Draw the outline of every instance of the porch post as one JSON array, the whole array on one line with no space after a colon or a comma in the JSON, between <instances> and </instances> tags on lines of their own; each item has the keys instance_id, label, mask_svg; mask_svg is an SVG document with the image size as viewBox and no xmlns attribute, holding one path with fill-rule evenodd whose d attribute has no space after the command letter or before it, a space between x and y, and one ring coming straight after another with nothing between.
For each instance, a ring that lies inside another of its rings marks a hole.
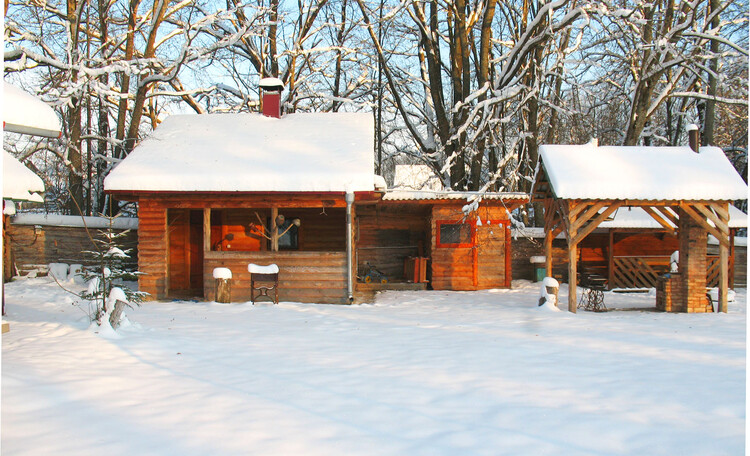
<instances>
[{"instance_id":1,"label":"porch post","mask_svg":"<svg viewBox=\"0 0 750 456\"><path fill-rule=\"evenodd\" d=\"M727 203L722 203L720 210L716 211L722 226L716 225L720 230L723 237L719 239L720 260L719 293L719 311L725 313L728 311L728 296L729 274L728 268L729 266L729 250L731 239L731 231L729 228L729 211Z\"/></svg>"},{"instance_id":2,"label":"porch post","mask_svg":"<svg viewBox=\"0 0 750 456\"><path fill-rule=\"evenodd\" d=\"M208 253L211 249L211 208L204 208L203 213L203 251Z\"/></svg>"},{"instance_id":3,"label":"porch post","mask_svg":"<svg viewBox=\"0 0 750 456\"><path fill-rule=\"evenodd\" d=\"M544 242L545 248L545 271L547 277L553 277L552 272L552 254L553 234L552 230L545 233L545 238Z\"/></svg>"},{"instance_id":4,"label":"porch post","mask_svg":"<svg viewBox=\"0 0 750 456\"><path fill-rule=\"evenodd\" d=\"M271 210L270 234L271 242L271 250L275 252L278 251L278 228L276 220L278 216L278 207L272 207Z\"/></svg>"},{"instance_id":5,"label":"porch post","mask_svg":"<svg viewBox=\"0 0 750 456\"><path fill-rule=\"evenodd\" d=\"M568 308L569 312L576 313L577 309L577 245L571 241L568 241L568 258L569 262L568 269L568 281L569 285L568 298Z\"/></svg>"}]
</instances>

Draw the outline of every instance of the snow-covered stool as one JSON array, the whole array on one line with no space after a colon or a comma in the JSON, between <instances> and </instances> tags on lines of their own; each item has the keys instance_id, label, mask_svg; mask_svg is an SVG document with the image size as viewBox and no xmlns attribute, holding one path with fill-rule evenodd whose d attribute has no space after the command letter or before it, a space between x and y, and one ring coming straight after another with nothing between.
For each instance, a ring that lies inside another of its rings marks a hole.
<instances>
[{"instance_id":1,"label":"snow-covered stool","mask_svg":"<svg viewBox=\"0 0 750 456\"><path fill-rule=\"evenodd\" d=\"M557 306L557 302L559 290L559 282L555 279L551 277L545 277L542 281L541 291L539 301L539 306L546 304Z\"/></svg>"},{"instance_id":2,"label":"snow-covered stool","mask_svg":"<svg viewBox=\"0 0 750 456\"><path fill-rule=\"evenodd\" d=\"M213 276L216 282L216 302L223 303L231 303L231 285L232 273L229 268L222 267L218 267L213 269Z\"/></svg>"},{"instance_id":3,"label":"snow-covered stool","mask_svg":"<svg viewBox=\"0 0 750 456\"><path fill-rule=\"evenodd\" d=\"M251 301L255 304L256 300L263 297L267 298L273 302L278 304L279 267L275 264L271 264L266 266L262 266L251 263L247 266L251 276ZM274 292L273 298L269 294L270 290ZM256 296L256 291L258 292Z\"/></svg>"}]
</instances>

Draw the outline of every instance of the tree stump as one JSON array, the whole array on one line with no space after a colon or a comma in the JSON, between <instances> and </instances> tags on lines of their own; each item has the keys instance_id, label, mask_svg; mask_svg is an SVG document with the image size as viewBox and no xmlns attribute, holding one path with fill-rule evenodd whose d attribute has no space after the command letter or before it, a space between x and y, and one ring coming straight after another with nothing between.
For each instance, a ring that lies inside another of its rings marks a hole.
<instances>
[{"instance_id":1,"label":"tree stump","mask_svg":"<svg viewBox=\"0 0 750 456\"><path fill-rule=\"evenodd\" d=\"M216 302L221 303L231 303L231 279L220 278L222 279L216 279Z\"/></svg>"},{"instance_id":2,"label":"tree stump","mask_svg":"<svg viewBox=\"0 0 750 456\"><path fill-rule=\"evenodd\" d=\"M109 318L109 322L112 328L116 330L119 326L122 313L124 309L128 304L120 300L116 300L113 311L111 313Z\"/></svg>"}]
</instances>

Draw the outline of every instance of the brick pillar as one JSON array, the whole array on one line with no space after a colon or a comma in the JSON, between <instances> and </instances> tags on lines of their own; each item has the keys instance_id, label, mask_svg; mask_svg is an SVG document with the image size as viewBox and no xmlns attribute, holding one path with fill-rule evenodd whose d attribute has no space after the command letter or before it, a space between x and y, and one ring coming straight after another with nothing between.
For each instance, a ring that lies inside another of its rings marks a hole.
<instances>
[{"instance_id":1,"label":"brick pillar","mask_svg":"<svg viewBox=\"0 0 750 456\"><path fill-rule=\"evenodd\" d=\"M710 311L710 304L706 296L707 246L707 232L686 213L680 210L679 219L679 241L680 245L679 270L682 281L682 297L681 310L688 312L703 312Z\"/></svg>"}]
</instances>

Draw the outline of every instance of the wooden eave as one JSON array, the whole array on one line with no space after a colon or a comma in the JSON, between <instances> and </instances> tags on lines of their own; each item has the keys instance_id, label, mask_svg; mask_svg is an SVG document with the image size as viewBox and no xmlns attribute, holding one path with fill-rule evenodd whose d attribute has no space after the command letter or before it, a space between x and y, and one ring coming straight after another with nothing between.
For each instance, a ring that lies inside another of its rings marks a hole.
<instances>
[{"instance_id":1,"label":"wooden eave","mask_svg":"<svg viewBox=\"0 0 750 456\"><path fill-rule=\"evenodd\" d=\"M205 192L171 191L107 191L107 193L118 199L136 202L145 199L160 201L166 203L175 208L199 207L251 207L266 206L295 207L346 207L345 192ZM373 191L369 192L355 192L355 203L361 203L371 201L375 202L382 199L383 192Z\"/></svg>"}]
</instances>

